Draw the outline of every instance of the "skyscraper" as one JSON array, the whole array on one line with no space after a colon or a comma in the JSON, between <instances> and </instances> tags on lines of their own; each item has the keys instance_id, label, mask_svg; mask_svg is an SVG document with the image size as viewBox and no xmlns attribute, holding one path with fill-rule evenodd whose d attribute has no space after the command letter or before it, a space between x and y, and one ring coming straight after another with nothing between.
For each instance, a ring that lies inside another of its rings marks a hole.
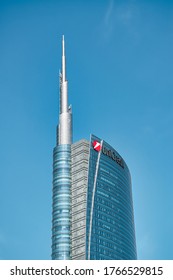
<instances>
[{"instance_id":1,"label":"skyscraper","mask_svg":"<svg viewBox=\"0 0 173 280\"><path fill-rule=\"evenodd\" d=\"M60 82L60 93L59 124L57 128L57 143L54 149L53 154L53 201L52 224L52 259L70 259L71 241L71 154L72 132L72 115L71 108L68 104L67 81L66 82L65 52L64 37L63 35L62 44L62 71L59 76Z\"/></svg>"},{"instance_id":2,"label":"skyscraper","mask_svg":"<svg viewBox=\"0 0 173 280\"><path fill-rule=\"evenodd\" d=\"M103 140L93 135L90 136L90 142L84 139L72 144L72 116L71 109L68 105L67 83L65 75L65 57L64 36L62 42L62 73L60 73L60 106L59 125L57 131L57 144L54 149L53 170L53 209L52 232L52 259L93 259L97 260L104 259L137 259L136 249L135 232L133 210L132 193L130 172L125 162L115 149Z\"/></svg>"}]
</instances>

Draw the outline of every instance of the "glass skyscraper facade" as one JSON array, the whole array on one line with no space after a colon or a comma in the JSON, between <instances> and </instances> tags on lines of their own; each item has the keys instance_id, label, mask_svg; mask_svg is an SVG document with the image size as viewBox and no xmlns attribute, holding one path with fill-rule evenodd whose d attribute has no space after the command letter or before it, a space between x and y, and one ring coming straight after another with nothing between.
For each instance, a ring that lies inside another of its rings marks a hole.
<instances>
[{"instance_id":1,"label":"glass skyscraper facade","mask_svg":"<svg viewBox=\"0 0 173 280\"><path fill-rule=\"evenodd\" d=\"M136 249L135 232L133 210L132 194L131 179L128 167L120 155L109 144L95 136L91 135L90 141L82 140L72 145L72 235L72 251L71 255L72 259L110 260L119 259L137 259Z\"/></svg>"},{"instance_id":2,"label":"glass skyscraper facade","mask_svg":"<svg viewBox=\"0 0 173 280\"><path fill-rule=\"evenodd\" d=\"M71 235L71 149L70 145L59 145L54 148L53 157L53 196L52 227L52 259L60 259L58 260L66 259L66 260L70 259L71 241L70 243Z\"/></svg>"},{"instance_id":3,"label":"glass skyscraper facade","mask_svg":"<svg viewBox=\"0 0 173 280\"><path fill-rule=\"evenodd\" d=\"M52 229L52 259L63 260L74 259L78 260L82 259L93 260L127 260L137 259L132 195L131 177L129 170L125 162L115 149L103 140L91 134L90 141L84 139L72 144L72 115L71 108L68 104L67 83L65 76L65 56L64 39L63 37L62 48L62 73L60 73L60 108L59 123L57 131L57 144L54 149L53 158L53 194Z\"/></svg>"}]
</instances>

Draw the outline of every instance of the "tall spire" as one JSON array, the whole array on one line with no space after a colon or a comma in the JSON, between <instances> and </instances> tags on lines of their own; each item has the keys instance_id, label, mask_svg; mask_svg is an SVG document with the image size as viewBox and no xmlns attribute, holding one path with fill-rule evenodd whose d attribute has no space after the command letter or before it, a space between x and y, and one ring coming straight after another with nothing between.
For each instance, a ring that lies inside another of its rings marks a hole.
<instances>
[{"instance_id":1,"label":"tall spire","mask_svg":"<svg viewBox=\"0 0 173 280\"><path fill-rule=\"evenodd\" d=\"M68 110L68 99L67 86L66 75L65 71L66 73L65 56L65 47L64 34L62 37L62 67L60 77L60 113L67 112Z\"/></svg>"},{"instance_id":2,"label":"tall spire","mask_svg":"<svg viewBox=\"0 0 173 280\"><path fill-rule=\"evenodd\" d=\"M66 75L65 70L66 70L65 67L66 66L65 63L65 47L64 34L62 37L62 81L65 82L66 78L66 76L65 73Z\"/></svg>"},{"instance_id":3,"label":"tall spire","mask_svg":"<svg viewBox=\"0 0 173 280\"><path fill-rule=\"evenodd\" d=\"M60 75L60 109L59 120L58 139L58 144L71 144L72 142L72 117L71 108L68 104L68 92L66 76L66 72L65 55L65 45L64 34L62 37L62 67Z\"/></svg>"}]
</instances>

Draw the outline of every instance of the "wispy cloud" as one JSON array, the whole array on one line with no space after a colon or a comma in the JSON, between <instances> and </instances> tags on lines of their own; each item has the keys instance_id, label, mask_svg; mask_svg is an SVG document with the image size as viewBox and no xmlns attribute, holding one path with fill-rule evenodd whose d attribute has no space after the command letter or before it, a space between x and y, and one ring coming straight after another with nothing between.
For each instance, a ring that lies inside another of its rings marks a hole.
<instances>
[{"instance_id":1,"label":"wispy cloud","mask_svg":"<svg viewBox=\"0 0 173 280\"><path fill-rule=\"evenodd\" d=\"M115 10L114 4L114 0L110 0L109 4L108 5L107 9L105 13L103 23L104 21L104 27L103 25L104 30L103 34L107 39L110 36L114 28L114 22L113 18L114 20L113 14L114 16L114 8Z\"/></svg>"},{"instance_id":2,"label":"wispy cloud","mask_svg":"<svg viewBox=\"0 0 173 280\"><path fill-rule=\"evenodd\" d=\"M138 15L139 11L135 1L133 0L130 1L126 3L118 3L114 0L110 0L104 15L103 22L103 34L105 38L105 39L109 39L113 34L115 32L117 24L118 25L124 27L129 32L133 31L132 30L133 21Z\"/></svg>"},{"instance_id":3,"label":"wispy cloud","mask_svg":"<svg viewBox=\"0 0 173 280\"><path fill-rule=\"evenodd\" d=\"M134 11L132 7L133 6L126 6L120 9L119 10L117 14L117 18L122 24L127 25L125 24L130 24L134 16Z\"/></svg>"},{"instance_id":4,"label":"wispy cloud","mask_svg":"<svg viewBox=\"0 0 173 280\"><path fill-rule=\"evenodd\" d=\"M112 17L114 9L114 0L110 0L109 4L106 11L104 18L104 23L106 26L110 26L112 19Z\"/></svg>"}]
</instances>

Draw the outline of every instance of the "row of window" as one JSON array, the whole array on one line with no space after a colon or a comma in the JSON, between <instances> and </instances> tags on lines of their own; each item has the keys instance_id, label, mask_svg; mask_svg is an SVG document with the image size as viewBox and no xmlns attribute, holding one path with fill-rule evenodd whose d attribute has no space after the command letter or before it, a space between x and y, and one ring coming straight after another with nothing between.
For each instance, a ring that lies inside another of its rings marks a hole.
<instances>
[{"instance_id":1,"label":"row of window","mask_svg":"<svg viewBox=\"0 0 173 280\"><path fill-rule=\"evenodd\" d=\"M131 216L129 217L133 218L132 207L131 209L132 205L129 205L131 204L126 202L128 201L123 201L119 199L123 198L121 196L118 200L118 205L113 201L111 199L107 199L100 197L102 196L97 195L95 199L96 203L101 204L105 206L115 210L117 208L118 208L122 209L125 214Z\"/></svg>"},{"instance_id":2,"label":"row of window","mask_svg":"<svg viewBox=\"0 0 173 280\"><path fill-rule=\"evenodd\" d=\"M99 228L93 228L93 232L92 239L93 237L97 238L98 242L99 242L100 239L102 239L110 242L116 246L123 248L125 249L123 250L128 250L129 252L129 253L133 254L135 250L134 246L135 242L135 241L132 237L132 239L123 234L124 233L117 232L117 234L107 231L104 230Z\"/></svg>"}]
</instances>

